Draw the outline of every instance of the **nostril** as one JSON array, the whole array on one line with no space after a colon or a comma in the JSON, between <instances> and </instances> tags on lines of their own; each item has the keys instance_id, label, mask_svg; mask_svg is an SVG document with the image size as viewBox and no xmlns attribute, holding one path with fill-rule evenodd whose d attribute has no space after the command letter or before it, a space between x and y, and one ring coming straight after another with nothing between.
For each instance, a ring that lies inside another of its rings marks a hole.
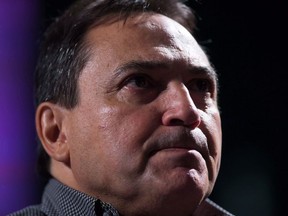
<instances>
[{"instance_id":1,"label":"nostril","mask_svg":"<svg viewBox=\"0 0 288 216\"><path fill-rule=\"evenodd\" d=\"M183 121L179 119L171 119L170 121L170 125L173 126L183 126L184 125L184 121Z\"/></svg>"},{"instance_id":2,"label":"nostril","mask_svg":"<svg viewBox=\"0 0 288 216\"><path fill-rule=\"evenodd\" d=\"M171 119L169 123L169 126L183 126L187 127L194 128L198 127L201 121L200 119L198 120L196 120L190 123L183 121L184 120L173 118L175 119Z\"/></svg>"}]
</instances>

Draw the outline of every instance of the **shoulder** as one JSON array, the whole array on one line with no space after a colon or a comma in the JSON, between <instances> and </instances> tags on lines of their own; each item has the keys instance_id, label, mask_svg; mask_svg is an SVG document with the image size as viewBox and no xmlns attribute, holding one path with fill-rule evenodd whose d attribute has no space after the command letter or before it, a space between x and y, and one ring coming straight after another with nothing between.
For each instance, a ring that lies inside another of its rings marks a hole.
<instances>
[{"instance_id":1,"label":"shoulder","mask_svg":"<svg viewBox=\"0 0 288 216\"><path fill-rule=\"evenodd\" d=\"M45 216L45 215L42 211L41 213L40 206L38 205L33 205L35 206L30 206L18 211L7 215L8 216Z\"/></svg>"}]
</instances>

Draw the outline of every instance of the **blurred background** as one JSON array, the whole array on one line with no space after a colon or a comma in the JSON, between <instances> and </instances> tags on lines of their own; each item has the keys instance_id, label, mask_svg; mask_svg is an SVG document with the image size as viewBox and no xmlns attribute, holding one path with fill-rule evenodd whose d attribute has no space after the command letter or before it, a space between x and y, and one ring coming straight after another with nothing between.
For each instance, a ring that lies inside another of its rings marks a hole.
<instances>
[{"instance_id":1,"label":"blurred background","mask_svg":"<svg viewBox=\"0 0 288 216\"><path fill-rule=\"evenodd\" d=\"M288 215L288 209L285 199L287 190L288 176L287 150L288 142L286 137L288 133L287 122L287 85L288 81L287 74L287 36L286 32L288 17L287 8L284 4L284 0L265 1L257 0L251 1L203 0L191 1L186 3L193 8L198 20L198 29L194 35L206 50L217 70L220 78L220 97L219 101L222 113L223 133L223 153L221 170L214 190L210 198L236 215L259 216ZM0 181L0 216L5 215L28 205L40 203L43 185L37 175L35 167L37 147L34 122L33 89L33 74L36 61L38 44L42 32L55 16L59 14L74 1L62 0L0 0Z\"/></svg>"}]
</instances>

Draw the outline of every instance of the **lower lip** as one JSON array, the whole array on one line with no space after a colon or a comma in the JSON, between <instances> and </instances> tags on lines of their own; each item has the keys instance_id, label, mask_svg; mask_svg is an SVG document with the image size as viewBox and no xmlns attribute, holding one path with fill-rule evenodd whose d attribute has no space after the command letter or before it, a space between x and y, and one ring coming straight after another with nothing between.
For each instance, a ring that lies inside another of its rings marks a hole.
<instances>
[{"instance_id":1,"label":"lower lip","mask_svg":"<svg viewBox=\"0 0 288 216\"><path fill-rule=\"evenodd\" d=\"M189 153L190 151L194 151L193 150L182 148L166 148L168 149L163 149L157 152L178 152Z\"/></svg>"},{"instance_id":2,"label":"lower lip","mask_svg":"<svg viewBox=\"0 0 288 216\"><path fill-rule=\"evenodd\" d=\"M184 167L191 168L200 164L198 163L203 160L203 158L201 154L197 151L183 148L166 148L168 149L163 149L159 151L156 152L156 154L154 154L156 160L159 160L163 162L170 163Z\"/></svg>"}]
</instances>

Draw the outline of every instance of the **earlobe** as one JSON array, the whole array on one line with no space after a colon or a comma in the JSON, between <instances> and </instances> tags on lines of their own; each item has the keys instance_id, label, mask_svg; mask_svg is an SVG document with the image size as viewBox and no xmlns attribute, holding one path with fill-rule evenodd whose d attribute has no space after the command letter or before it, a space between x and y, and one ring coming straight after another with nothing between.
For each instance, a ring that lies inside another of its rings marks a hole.
<instances>
[{"instance_id":1,"label":"earlobe","mask_svg":"<svg viewBox=\"0 0 288 216\"><path fill-rule=\"evenodd\" d=\"M67 143L67 138L66 134L65 121L64 123L66 113L66 109L59 106L59 105L48 102L46 102L39 105L36 112L36 127L38 136L45 150L49 156L57 161L65 163L69 163L69 147Z\"/></svg>"}]
</instances>

